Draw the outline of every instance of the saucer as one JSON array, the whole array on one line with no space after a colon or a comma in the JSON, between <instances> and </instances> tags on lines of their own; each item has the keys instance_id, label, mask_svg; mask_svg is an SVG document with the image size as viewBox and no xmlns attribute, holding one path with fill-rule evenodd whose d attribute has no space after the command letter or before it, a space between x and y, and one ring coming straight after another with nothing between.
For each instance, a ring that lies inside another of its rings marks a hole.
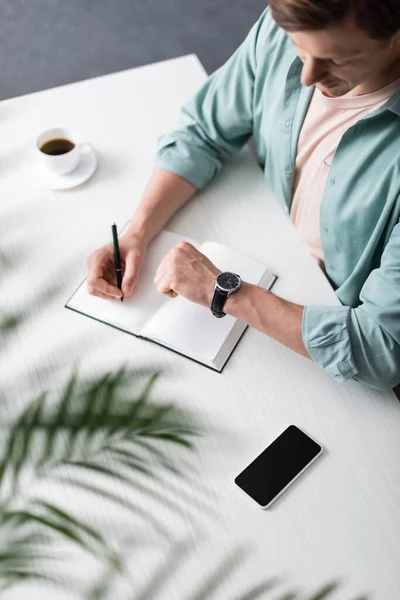
<instances>
[{"instance_id":1,"label":"saucer","mask_svg":"<svg viewBox=\"0 0 400 600\"><path fill-rule=\"evenodd\" d=\"M63 175L58 175L53 173L37 162L32 169L31 176L35 183L48 189L57 190L66 190L77 186L85 182L93 175L96 170L97 164L97 160L96 153L94 151L82 155L76 168L70 173Z\"/></svg>"}]
</instances>

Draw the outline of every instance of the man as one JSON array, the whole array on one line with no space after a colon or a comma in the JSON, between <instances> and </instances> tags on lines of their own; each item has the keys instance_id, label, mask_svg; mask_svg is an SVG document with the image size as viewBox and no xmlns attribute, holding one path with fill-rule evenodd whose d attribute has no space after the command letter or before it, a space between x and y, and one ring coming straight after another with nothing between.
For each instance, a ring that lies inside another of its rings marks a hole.
<instances>
[{"instance_id":1,"label":"man","mask_svg":"<svg viewBox=\"0 0 400 600\"><path fill-rule=\"evenodd\" d=\"M267 182L281 204L285 207L300 236L331 281L343 306L298 306L246 282L223 303L223 311L266 333L305 357L311 358L339 381L355 379L373 387L384 389L394 387L400 379L400 0L273 0L234 55L208 79L192 101L183 107L176 129L161 138L151 179L127 233L119 240L125 268L122 290L125 296L131 296L148 244L172 216L199 189L203 189L220 170L224 157L236 154L252 135ZM156 272L155 283L161 293L177 294L210 308L219 269L189 244L181 243L164 258ZM112 283L113 272L112 248L106 245L89 256L88 292L104 298L118 297L122 294Z\"/></svg>"}]
</instances>

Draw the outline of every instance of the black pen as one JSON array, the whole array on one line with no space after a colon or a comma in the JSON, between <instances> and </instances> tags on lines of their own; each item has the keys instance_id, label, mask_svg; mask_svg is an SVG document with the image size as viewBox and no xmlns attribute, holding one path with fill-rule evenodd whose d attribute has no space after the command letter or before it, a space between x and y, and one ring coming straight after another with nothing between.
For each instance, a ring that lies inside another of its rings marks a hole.
<instances>
[{"instance_id":1,"label":"black pen","mask_svg":"<svg viewBox=\"0 0 400 600\"><path fill-rule=\"evenodd\" d=\"M117 284L118 288L122 291L122 272L120 254L118 239L117 228L115 222L112 226L113 250L114 248L114 258L116 274ZM123 302L123 296L121 296L121 302Z\"/></svg>"}]
</instances>

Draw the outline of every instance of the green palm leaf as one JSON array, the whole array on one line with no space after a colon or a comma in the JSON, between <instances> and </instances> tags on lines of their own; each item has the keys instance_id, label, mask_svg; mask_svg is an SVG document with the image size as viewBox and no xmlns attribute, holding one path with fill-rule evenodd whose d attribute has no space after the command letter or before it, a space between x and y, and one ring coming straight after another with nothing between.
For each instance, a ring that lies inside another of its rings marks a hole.
<instances>
[{"instance_id":1,"label":"green palm leaf","mask_svg":"<svg viewBox=\"0 0 400 600\"><path fill-rule=\"evenodd\" d=\"M33 439L31 432L35 422L40 418L46 396L43 392L38 398L34 400L20 416L13 428L6 445L0 465L0 491L4 477L8 471L11 480L11 484L14 494L20 472L22 467L26 464L29 450Z\"/></svg>"},{"instance_id":2,"label":"green palm leaf","mask_svg":"<svg viewBox=\"0 0 400 600\"><path fill-rule=\"evenodd\" d=\"M2 315L0 318L0 333L3 336L11 333L21 324L22 320L22 316L18 314L10 314L6 315Z\"/></svg>"},{"instance_id":3,"label":"green palm leaf","mask_svg":"<svg viewBox=\"0 0 400 600\"><path fill-rule=\"evenodd\" d=\"M224 582L228 575L236 569L242 562L246 554L243 549L237 549L225 558L221 564L207 577L205 583L187 600L203 600L210 597Z\"/></svg>"},{"instance_id":4,"label":"green palm leaf","mask_svg":"<svg viewBox=\"0 0 400 600\"><path fill-rule=\"evenodd\" d=\"M2 541L4 548L0 550L0 569L1 573L0 580L9 569L11 565L21 567L26 564L27 560L33 560L37 561L44 560L55 557L48 552L48 544L51 537L43 532L39 533L34 533L30 532L16 537L14 531L10 531L8 537L3 530ZM47 550L45 553L43 549Z\"/></svg>"},{"instance_id":5,"label":"green palm leaf","mask_svg":"<svg viewBox=\"0 0 400 600\"><path fill-rule=\"evenodd\" d=\"M87 481L75 478L71 476L55 476L53 478L65 484L90 493L97 497L101 497L119 505L137 516L141 517L146 522L147 526L152 526L156 532L166 539L170 538L170 531L164 527L161 521L156 518L153 514L133 502L114 493L109 490L92 483L88 483Z\"/></svg>"},{"instance_id":6,"label":"green palm leaf","mask_svg":"<svg viewBox=\"0 0 400 600\"><path fill-rule=\"evenodd\" d=\"M275 585L273 581L267 580L264 582L251 587L245 594L239 596L236 600L256 600L261 598L265 598L265 593L270 591Z\"/></svg>"},{"instance_id":7,"label":"green palm leaf","mask_svg":"<svg viewBox=\"0 0 400 600\"><path fill-rule=\"evenodd\" d=\"M50 409L46 392L31 403L23 412L11 430L4 454L0 463L0 478L7 470L13 475L13 487L17 485L22 467L30 463L31 469L43 475L50 469L73 462L80 465L97 454L105 456L109 453L120 458L121 463L128 460L130 453L133 466L137 457L130 447L121 445L140 438L165 440L192 449L193 445L189 438L195 434L187 425L186 415L169 405L154 405L149 402L148 395L157 375L152 377L138 398L127 398L122 394L128 377L133 375L122 370L115 374L108 374L100 380L85 386L78 386L76 373L71 377L67 383L60 401L55 408ZM88 463L88 470L94 467Z\"/></svg>"},{"instance_id":8,"label":"green palm leaf","mask_svg":"<svg viewBox=\"0 0 400 600\"><path fill-rule=\"evenodd\" d=\"M26 566L21 568L10 568L5 575L0 581L0 590L4 591L5 590L23 581L32 580L40 580L52 583L57 585L61 585L61 582L55 578L47 575L36 570L29 570Z\"/></svg>"},{"instance_id":9,"label":"green palm leaf","mask_svg":"<svg viewBox=\"0 0 400 600\"><path fill-rule=\"evenodd\" d=\"M334 582L333 582L326 585L308 599L311 600L324 600L329 596L335 591L336 591L338 587L338 583Z\"/></svg>"},{"instance_id":10,"label":"green palm leaf","mask_svg":"<svg viewBox=\"0 0 400 600\"><path fill-rule=\"evenodd\" d=\"M134 596L134 600L147 600L150 598L156 598L155 594L165 586L166 580L170 579L181 565L183 559L187 550L187 543L179 543L170 552L166 561L160 565L147 584Z\"/></svg>"},{"instance_id":11,"label":"green palm leaf","mask_svg":"<svg viewBox=\"0 0 400 600\"><path fill-rule=\"evenodd\" d=\"M10 518L7 525L7 518L0 520L0 538L1 542L0 559L0 590L4 590L25 580L31 580L39 579L62 585L61 581L49 576L42 571L43 560L47 565L57 559L51 549L52 537L47 530L40 525L40 531L33 531L23 532L24 527L20 522L17 526L9 514ZM1 511L0 516L4 517L4 511ZM28 524L32 526L32 521Z\"/></svg>"},{"instance_id":12,"label":"green palm leaf","mask_svg":"<svg viewBox=\"0 0 400 600\"><path fill-rule=\"evenodd\" d=\"M10 509L3 512L1 518L3 523L8 523L12 522L15 525L38 524L47 529L53 533L57 533L62 537L66 538L92 554L101 558L105 558L109 561L117 568L119 564L119 560L101 535L78 519L68 514L56 507L45 502L37 501L32 501L30 505L29 509L14 510Z\"/></svg>"},{"instance_id":13,"label":"green palm leaf","mask_svg":"<svg viewBox=\"0 0 400 600\"><path fill-rule=\"evenodd\" d=\"M64 391L58 404L58 413L57 418L48 423L47 433L42 455L38 461L38 465L42 466L53 456L57 435L64 424L66 420L70 402L76 387L76 373L73 373L66 385ZM70 434L69 445L70 451L74 446L74 440L78 430L72 430ZM40 428L40 423L46 421L38 419L33 425Z\"/></svg>"},{"instance_id":14,"label":"green palm leaf","mask_svg":"<svg viewBox=\"0 0 400 600\"><path fill-rule=\"evenodd\" d=\"M40 499L25 497L26 476L33 480L54 479L92 493L122 505L165 536L169 534L149 511L111 492L107 480L121 481L135 491L139 474L145 479L140 485L141 492L158 498L156 492L144 482L157 475L157 468L166 463L164 455L154 447L158 441L194 447L189 438L194 435L189 426L187 415L169 405L150 403L149 396L159 373L147 377L143 387L141 374L121 369L114 373L108 373L94 380L79 381L76 371L71 375L58 402L52 402L50 394L44 392L24 409L10 429L0 460L0 497L4 498L0 511L0 527L12 527L16 538L23 539L23 530L29 525L36 532L45 531L53 539L62 539L77 546L101 560L110 562L115 569L119 568L119 559L102 535L84 523L71 513ZM23 564L28 578L43 574L29 551L23 551L21 544L7 547L0 555L0 563L14 569L13 582L23 578ZM178 515L181 509L167 493L160 500ZM83 475L84 481L74 476L74 471ZM141 448L140 439L147 439L145 447ZM41 547L36 547L36 553L43 553ZM151 468L146 456L151 458ZM4 579L0 566L0 578Z\"/></svg>"}]
</instances>

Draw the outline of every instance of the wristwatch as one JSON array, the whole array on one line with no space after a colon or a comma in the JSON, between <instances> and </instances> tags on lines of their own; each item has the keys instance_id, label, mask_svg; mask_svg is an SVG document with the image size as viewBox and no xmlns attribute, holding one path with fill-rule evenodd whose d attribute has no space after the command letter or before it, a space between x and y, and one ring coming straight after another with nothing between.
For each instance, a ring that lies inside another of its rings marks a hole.
<instances>
[{"instance_id":1,"label":"wristwatch","mask_svg":"<svg viewBox=\"0 0 400 600\"><path fill-rule=\"evenodd\" d=\"M231 272L224 272L215 277L214 294L211 306L211 311L215 317L220 318L224 317L226 313L223 312L224 305L227 298L239 290L242 282L240 276Z\"/></svg>"}]
</instances>

